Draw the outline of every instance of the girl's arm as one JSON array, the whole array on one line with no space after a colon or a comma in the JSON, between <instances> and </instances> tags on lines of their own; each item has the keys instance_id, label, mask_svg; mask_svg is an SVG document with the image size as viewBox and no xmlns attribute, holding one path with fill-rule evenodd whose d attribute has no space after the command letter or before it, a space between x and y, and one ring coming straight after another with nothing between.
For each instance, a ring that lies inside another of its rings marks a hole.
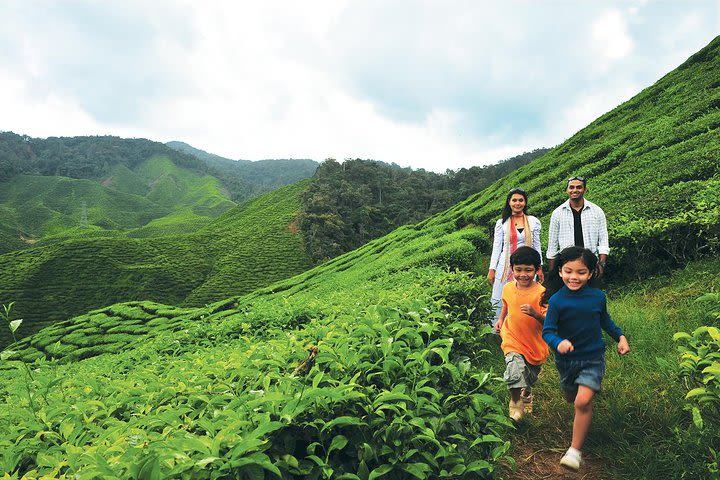
<instances>
[{"instance_id":1,"label":"girl's arm","mask_svg":"<svg viewBox=\"0 0 720 480\"><path fill-rule=\"evenodd\" d=\"M559 316L559 313L551 297L548 307L547 313L545 316L542 336L545 342L556 351L558 346L564 339L557 335L557 324Z\"/></svg>"},{"instance_id":2,"label":"girl's arm","mask_svg":"<svg viewBox=\"0 0 720 480\"><path fill-rule=\"evenodd\" d=\"M625 336L622 331L615 323L610 316L607 310L607 301L606 296L604 292L602 292L602 302L600 323L602 328L617 342L619 342L621 337Z\"/></svg>"}]
</instances>

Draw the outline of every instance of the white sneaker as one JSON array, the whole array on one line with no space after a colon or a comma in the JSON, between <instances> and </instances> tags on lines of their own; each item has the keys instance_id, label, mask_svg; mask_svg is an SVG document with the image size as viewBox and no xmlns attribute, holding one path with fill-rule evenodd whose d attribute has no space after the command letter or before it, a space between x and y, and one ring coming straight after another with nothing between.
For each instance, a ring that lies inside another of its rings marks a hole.
<instances>
[{"instance_id":1,"label":"white sneaker","mask_svg":"<svg viewBox=\"0 0 720 480\"><path fill-rule=\"evenodd\" d=\"M582 463L582 457L581 452L575 449L571 448L563 455L560 461L560 465L570 470L574 471L578 471Z\"/></svg>"}]
</instances>

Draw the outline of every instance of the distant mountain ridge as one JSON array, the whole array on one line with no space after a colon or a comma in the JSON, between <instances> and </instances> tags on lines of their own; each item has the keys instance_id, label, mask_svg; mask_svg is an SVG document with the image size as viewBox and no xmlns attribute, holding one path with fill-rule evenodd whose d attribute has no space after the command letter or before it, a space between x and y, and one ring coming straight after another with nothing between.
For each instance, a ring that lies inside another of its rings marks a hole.
<instances>
[{"instance_id":1,"label":"distant mountain ridge","mask_svg":"<svg viewBox=\"0 0 720 480\"><path fill-rule=\"evenodd\" d=\"M310 159L270 159L257 161L228 159L196 148L186 143L177 141L166 142L167 146L179 152L191 155L205 162L211 167L211 171L228 187L232 200L239 203L264 192L300 181L313 175L318 167L319 163Z\"/></svg>"},{"instance_id":2,"label":"distant mountain ridge","mask_svg":"<svg viewBox=\"0 0 720 480\"><path fill-rule=\"evenodd\" d=\"M42 139L0 131L0 254L34 245L38 241L55 241L67 238L128 235L138 237L185 233L198 229L237 203L311 176L318 164L311 160L286 161L237 162L212 155L179 142L174 142L175 148L146 139L126 139L110 136L54 137Z\"/></svg>"}]
</instances>

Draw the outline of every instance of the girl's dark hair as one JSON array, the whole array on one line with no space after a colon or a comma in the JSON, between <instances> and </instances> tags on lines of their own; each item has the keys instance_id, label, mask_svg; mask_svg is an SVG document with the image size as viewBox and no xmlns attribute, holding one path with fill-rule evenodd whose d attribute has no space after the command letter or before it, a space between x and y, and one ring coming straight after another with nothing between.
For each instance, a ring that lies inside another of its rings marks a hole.
<instances>
[{"instance_id":1,"label":"girl's dark hair","mask_svg":"<svg viewBox=\"0 0 720 480\"><path fill-rule=\"evenodd\" d=\"M527 195L526 191L520 188L514 188L508 193L501 215L503 224L512 214L512 210L509 203L511 198L514 194L518 194L523 196L525 200L525 206L523 212L527 215Z\"/></svg>"},{"instance_id":2,"label":"girl's dark hair","mask_svg":"<svg viewBox=\"0 0 720 480\"><path fill-rule=\"evenodd\" d=\"M593 252L585 248L576 246L564 248L558 255L554 267L549 273L544 285L546 289L541 299L541 305L547 305L551 296L561 289L564 283L559 273L565 263L580 259L587 267L592 275L589 282L590 287L596 284L598 276L598 259Z\"/></svg>"}]
</instances>

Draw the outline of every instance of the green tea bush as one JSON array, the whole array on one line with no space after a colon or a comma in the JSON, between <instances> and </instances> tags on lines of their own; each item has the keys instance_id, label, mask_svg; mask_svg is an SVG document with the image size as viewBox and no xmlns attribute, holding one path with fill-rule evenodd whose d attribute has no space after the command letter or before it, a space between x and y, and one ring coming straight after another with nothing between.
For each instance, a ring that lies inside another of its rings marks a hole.
<instances>
[{"instance_id":1,"label":"green tea bush","mask_svg":"<svg viewBox=\"0 0 720 480\"><path fill-rule=\"evenodd\" d=\"M45 397L33 415L19 380L5 376L0 397L1 467L15 477L81 478L333 478L358 479L492 478L499 463L508 460L509 443L503 439L509 425L501 405L492 395L495 377L479 365L480 353L473 348L489 330L470 323L479 297L479 283L466 274L424 270L404 273L404 281L433 282L434 298L407 282L405 293L393 293L377 305L352 307L344 313L306 310L302 328L296 330L267 327L259 338L254 327L224 344L222 324L206 326L217 333L216 345L203 347L182 341L193 332L186 330L163 336L124 354L101 356L63 367L64 373L39 363L31 390L34 398ZM161 345L181 345L172 357L159 353ZM270 310L248 311L260 323ZM225 321L238 325L240 318L225 317ZM377 289L360 295L382 294Z\"/></svg>"},{"instance_id":2,"label":"green tea bush","mask_svg":"<svg viewBox=\"0 0 720 480\"><path fill-rule=\"evenodd\" d=\"M691 413L697 436L685 440L695 442L700 448L705 449L707 460L707 478L720 478L720 437L718 437L718 428L720 424L720 329L717 325L720 321L720 294L709 293L699 298L698 302L705 304L708 316L716 326L701 326L691 333L679 332L673 338L680 343L680 373L690 388L685 397L688 409Z\"/></svg>"}]
</instances>

